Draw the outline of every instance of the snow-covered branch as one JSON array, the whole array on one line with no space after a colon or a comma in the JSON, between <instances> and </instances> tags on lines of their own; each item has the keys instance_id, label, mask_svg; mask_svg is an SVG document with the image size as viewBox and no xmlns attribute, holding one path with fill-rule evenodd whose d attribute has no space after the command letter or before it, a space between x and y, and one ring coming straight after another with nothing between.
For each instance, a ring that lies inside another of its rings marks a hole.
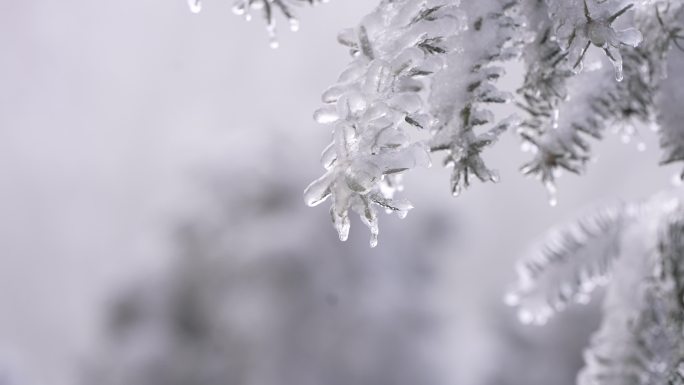
<instances>
[{"instance_id":1,"label":"snow-covered branch","mask_svg":"<svg viewBox=\"0 0 684 385\"><path fill-rule=\"evenodd\" d=\"M518 306L522 321L544 323L555 312L563 310L570 301L585 302L596 284L608 285L604 303L604 317L601 327L593 336L591 346L585 353L586 366L580 374L578 381L579 385L637 384L641 385L680 384L684 382L684 301L684 190L676 189L656 196L640 204L622 205L600 211L558 231L552 231L543 243L520 266L519 285L508 296L509 303Z\"/></svg>"},{"instance_id":2,"label":"snow-covered branch","mask_svg":"<svg viewBox=\"0 0 684 385\"><path fill-rule=\"evenodd\" d=\"M454 38L454 43L458 48L448 55L446 68L436 76L430 99L431 109L439 121L429 144L432 151L446 151L445 165L452 166L451 189L453 194L457 195L468 186L473 175L482 181L498 181L498 173L486 167L480 155L485 148L494 144L502 133L517 125L517 119L509 118L497 123L489 105L506 103L512 100L512 94L498 89L496 83L505 72L501 64L519 58L525 40L524 23L520 15L520 5L515 1L502 0L487 2L464 2L459 9L470 17L468 27ZM487 128L482 133L475 132L483 127Z\"/></svg>"}]
</instances>

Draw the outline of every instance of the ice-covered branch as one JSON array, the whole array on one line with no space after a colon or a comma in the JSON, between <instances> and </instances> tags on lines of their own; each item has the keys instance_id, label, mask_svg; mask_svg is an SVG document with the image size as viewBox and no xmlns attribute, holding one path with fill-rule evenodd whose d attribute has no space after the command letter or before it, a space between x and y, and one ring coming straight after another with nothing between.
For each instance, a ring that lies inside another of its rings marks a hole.
<instances>
[{"instance_id":1,"label":"ice-covered branch","mask_svg":"<svg viewBox=\"0 0 684 385\"><path fill-rule=\"evenodd\" d=\"M655 98L665 74L663 64L667 58L671 40L663 31L657 14L665 12L669 15L679 6L669 6L669 1L658 1L635 7L634 23L644 34L644 42L635 47L625 45L622 50L622 64L620 68L625 79L620 82L612 81L596 59L582 59L595 63L576 77L572 69L565 65L568 53L561 48L551 34L550 20L545 21L537 8L536 19L544 32L539 34L538 41L526 50L527 73L524 85L519 92L524 97L519 106L529 114L520 131L521 135L535 153L535 157L523 167L523 172L538 176L551 192L555 191L554 180L561 169L580 174L591 155L588 138L600 139L607 128L613 128L614 132L625 126L625 135L634 131L633 127L654 124L657 108ZM535 16L535 10L531 8L528 14Z\"/></svg>"},{"instance_id":2,"label":"ice-covered branch","mask_svg":"<svg viewBox=\"0 0 684 385\"><path fill-rule=\"evenodd\" d=\"M348 210L356 211L372 232L371 245L377 244L377 208L403 215L412 207L407 201L392 198L401 187L400 178L410 168L430 165L429 152L445 152L444 164L451 167L451 192L457 196L475 179L495 182L499 176L483 162L483 151L494 144L502 133L514 127L523 140L523 147L532 152L532 159L522 166L523 173L539 178L550 192L554 204L555 180L562 171L581 173L592 156L591 139L601 139L606 131L622 131L625 140L639 126L659 127L663 164L684 160L684 117L680 103L684 96L681 85L684 60L683 2L676 0L381 0L376 9L355 27L341 32L338 41L349 48L353 59L336 83L322 95L325 106L315 113L316 121L332 126L333 140L321 157L326 173L306 189L306 203L314 206L331 197L333 221L341 239L346 239L349 227ZM233 0L235 11L249 18L256 12L264 17L269 33L274 36L277 16L282 14L294 30L299 25L292 11L294 6L319 4L328 0ZM522 56L525 66L524 81L516 95L501 86L505 67ZM496 105L510 102L517 97L516 105L523 118L502 118L495 115ZM189 0L192 11L200 11L200 0Z\"/></svg>"},{"instance_id":3,"label":"ice-covered branch","mask_svg":"<svg viewBox=\"0 0 684 385\"><path fill-rule=\"evenodd\" d=\"M371 231L371 246L377 245L378 225L376 207L404 216L412 206L407 201L391 199L398 187L396 176L409 169L430 164L427 148L422 143L412 141L407 128L430 129L433 119L426 111L423 95L432 74L440 70L444 63L441 57L449 51L448 38L462 27L460 12L447 1L406 0L400 1L386 0L356 28L343 31L338 40L350 48L353 60L334 85L323 94L324 107L315 112L317 122L333 125L333 142L323 151L322 160L326 173L305 190L305 202L313 207L332 197L331 215L341 240L347 239L349 228L348 210L354 210Z\"/></svg>"}]
</instances>

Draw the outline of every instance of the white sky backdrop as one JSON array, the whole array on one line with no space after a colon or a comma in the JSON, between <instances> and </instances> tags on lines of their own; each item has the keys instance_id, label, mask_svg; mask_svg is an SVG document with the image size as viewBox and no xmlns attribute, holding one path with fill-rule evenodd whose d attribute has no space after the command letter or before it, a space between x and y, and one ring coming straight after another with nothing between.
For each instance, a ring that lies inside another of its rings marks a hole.
<instances>
[{"instance_id":1,"label":"white sky backdrop","mask_svg":"<svg viewBox=\"0 0 684 385\"><path fill-rule=\"evenodd\" d=\"M317 156L330 137L326 128L318 126L310 118L322 91L334 81L347 60L345 49L335 44L336 31L353 24L374 5L369 0L338 0L312 10L301 10L301 32L280 31L281 48L270 50L261 20L247 23L231 14L229 1L207 0L201 15L189 14L185 0L49 1L0 1L0 372L22 373L28 384L69 385L74 361L94 340L101 301L116 287L134 277L166 267L165 225L193 199L191 169L200 163L227 162L233 168L262 167L265 161L282 161L265 153L263 138L275 138L289 150L281 172L292 174L292 188L300 191L321 172ZM473 325L479 323L478 303L499 295L514 278L513 261L531 240L551 224L567 219L593 203L644 197L668 185L674 169L657 168L658 153L653 133L643 132L648 151L637 152L634 144L625 146L613 135L595 148L600 157L583 178L568 176L561 178L558 208L550 208L540 183L520 176L517 169L529 155L520 153L517 139L510 133L487 156L491 165L501 170L501 184L477 185L455 200L448 193L448 172L440 168L439 155L432 169L407 176L407 195L417 207L400 226L381 226L380 246L367 254L379 253L395 237L410 237L410 223L427 207L440 207L458 217L461 247L454 251L448 273L452 278L444 300L453 303L453 312L468 314ZM306 220L329 226L327 209L302 207ZM351 233L352 242L367 242L367 232L357 222ZM264 234L266 243L278 234ZM397 220L383 217L383 225Z\"/></svg>"}]
</instances>

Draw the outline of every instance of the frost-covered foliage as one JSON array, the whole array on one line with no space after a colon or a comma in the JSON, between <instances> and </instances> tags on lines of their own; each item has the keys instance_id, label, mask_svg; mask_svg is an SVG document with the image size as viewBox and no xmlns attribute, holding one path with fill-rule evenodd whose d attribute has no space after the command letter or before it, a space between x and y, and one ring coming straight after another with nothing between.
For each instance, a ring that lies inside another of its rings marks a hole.
<instances>
[{"instance_id":1,"label":"frost-covered foliage","mask_svg":"<svg viewBox=\"0 0 684 385\"><path fill-rule=\"evenodd\" d=\"M521 171L542 181L555 205L556 178L564 171L581 173L592 156L589 138L601 139L606 131L619 132L626 142L642 127L656 128L661 134L662 164L684 160L684 131L681 125L681 80L684 10L680 0L380 0L379 5L355 27L341 31L338 41L349 49L352 59L335 84L322 94L324 106L315 112L315 120L332 128L332 143L323 151L322 162L326 173L306 189L305 202L314 207L330 197L332 221L342 241L348 237L350 210L355 211L371 231L371 246L377 244L378 227L377 208L403 215L413 206L405 199L393 199L396 192L402 190L401 175L414 168L431 165L430 152L445 152L444 164L452 169L450 181L452 194L458 195L475 179L497 182L500 176L483 161L482 153L506 131L517 132L533 158L521 166ZM237 14L259 9L267 21L267 30L274 35L276 9L296 27L297 23L290 6L323 2L315 0L238 0L235 7ZM508 65L521 60L525 69L521 87L503 90L499 84ZM493 105L511 103L518 109L519 115L499 117ZM192 10L199 10L199 0L189 0Z\"/></svg>"},{"instance_id":2,"label":"frost-covered foliage","mask_svg":"<svg viewBox=\"0 0 684 385\"><path fill-rule=\"evenodd\" d=\"M507 297L508 303L519 307L519 315L522 322L541 324L573 302L585 303L596 286L607 286L603 307L604 315L602 325L592 338L591 347L585 351L586 366L577 379L580 385L624 384L647 385L684 383L684 191L678 189L657 195L640 204L623 204L601 210L567 226L552 230L545 238L519 266L519 284Z\"/></svg>"},{"instance_id":3,"label":"frost-covered foliage","mask_svg":"<svg viewBox=\"0 0 684 385\"><path fill-rule=\"evenodd\" d=\"M233 11L235 14L244 16L247 21L252 20L252 12L257 12L261 14L267 25L267 31L269 35L271 47L277 48L279 44L276 38L276 14L279 12L286 18L292 31L299 31L299 21L293 11L293 6L310 5L326 2L329 0L234 0ZM188 0L188 4L192 12L199 13L202 8L202 0Z\"/></svg>"}]
</instances>

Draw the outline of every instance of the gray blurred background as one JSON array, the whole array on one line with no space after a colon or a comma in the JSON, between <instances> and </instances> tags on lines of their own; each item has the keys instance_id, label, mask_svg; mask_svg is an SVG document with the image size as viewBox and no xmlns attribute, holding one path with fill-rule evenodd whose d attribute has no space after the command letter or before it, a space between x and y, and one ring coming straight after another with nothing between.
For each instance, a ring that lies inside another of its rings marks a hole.
<instances>
[{"instance_id":1,"label":"gray blurred background","mask_svg":"<svg viewBox=\"0 0 684 385\"><path fill-rule=\"evenodd\" d=\"M438 166L406 176L406 195L417 208L405 219L382 217L379 247L368 249L368 233L358 221L353 222L349 242L338 242L326 209L304 207L301 190L322 172L317 157L331 136L310 119L322 91L332 84L348 59L335 40L337 30L355 24L375 3L367 0L338 0L314 9L301 9L302 29L295 34L281 27L279 50L271 49L260 19L247 23L231 14L229 1L206 0L202 14L191 15L184 0L45 1L0 1L0 384L237 385L571 384L582 360L580 351L599 322L597 299L584 308L574 308L542 328L522 327L500 298L515 279L514 263L531 241L550 226L601 203L642 198L669 185L674 169L657 167L659 152L652 132L640 133L646 152L612 134L595 146L596 160L583 177L561 177L558 207L551 208L539 182L522 177L517 168L528 158L511 132L486 157L502 174L501 184L476 185L456 200L449 195L448 172Z\"/></svg>"}]
</instances>

